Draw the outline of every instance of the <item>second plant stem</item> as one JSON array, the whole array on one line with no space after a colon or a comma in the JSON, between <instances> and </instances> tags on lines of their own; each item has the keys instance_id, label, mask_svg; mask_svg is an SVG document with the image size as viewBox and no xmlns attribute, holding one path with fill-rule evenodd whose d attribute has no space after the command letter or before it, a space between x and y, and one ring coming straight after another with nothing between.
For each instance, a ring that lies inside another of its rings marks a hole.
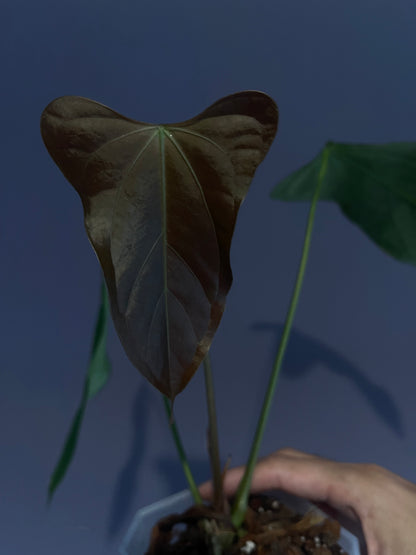
<instances>
[{"instance_id":1,"label":"second plant stem","mask_svg":"<svg viewBox=\"0 0 416 555\"><path fill-rule=\"evenodd\" d=\"M287 314L279 347L274 363L263 405L244 475L239 485L235 498L231 514L233 523L236 528L240 528L243 522L246 513L252 478L265 428L270 411L276 387L277 382L288 341L303 281L310 245L317 202L319 198L321 187L325 174L328 162L329 152L332 145L328 144L323 151L322 161L318 177L318 182L312 200L307 223L303 248L298 272L291 300Z\"/></svg>"},{"instance_id":2,"label":"second plant stem","mask_svg":"<svg viewBox=\"0 0 416 555\"><path fill-rule=\"evenodd\" d=\"M209 421L208 428L208 450L210 459L213 482L213 489L214 493L213 504L217 511L225 511L225 500L223 491L221 466L220 459L217 419L214 390L210 357L208 353L204 360L204 366L205 386Z\"/></svg>"},{"instance_id":3,"label":"second plant stem","mask_svg":"<svg viewBox=\"0 0 416 555\"><path fill-rule=\"evenodd\" d=\"M204 360L204 367L205 385L208 413L208 450L210 459L213 481L214 497L213 501L215 506L218 511L223 511L225 508L225 500L222 485L222 475L220 459L217 421L213 379L210 358L208 353ZM174 417L169 399L164 396L164 402L168 417L171 431L188 485L196 504L201 504L202 500L192 474Z\"/></svg>"}]
</instances>

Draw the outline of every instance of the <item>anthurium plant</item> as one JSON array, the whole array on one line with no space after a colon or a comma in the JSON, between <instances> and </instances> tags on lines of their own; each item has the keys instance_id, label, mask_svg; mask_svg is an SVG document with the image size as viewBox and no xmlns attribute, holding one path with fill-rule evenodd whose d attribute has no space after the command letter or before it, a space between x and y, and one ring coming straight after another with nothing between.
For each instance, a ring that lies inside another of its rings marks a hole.
<instances>
[{"instance_id":1,"label":"anthurium plant","mask_svg":"<svg viewBox=\"0 0 416 555\"><path fill-rule=\"evenodd\" d=\"M228 513L237 530L243 522L253 473L289 336L305 272L317 203L324 200L337 202L343 213L385 251L403 262L416 264L416 143L393 143L381 145L327 143L315 159L283 180L272 192L272 198L285 201L309 201L310 205L302 254L279 348L271 374L245 471L233 504L230 508L222 490L222 469L219 455L212 372L209 359L209 349L225 308L226 297L232 282L229 252L238 211L258 166L265 157L277 131L278 111L275 103L266 93L245 91L222 98L193 119L173 124L149 124L127 118L101 104L84 98L69 96L56 99L47 106L41 117L42 138L51 156L78 193L83 205L86 231L100 263L105 281L84 391L61 456L50 481L49 492L50 497L64 476L74 452L87 401L100 390L109 377L109 364L105 349L108 315L110 311L120 340L131 362L163 395L173 436L196 504L202 503L175 422L172 403L202 364L204 368L209 418L209 453L213 476L215 509Z\"/></svg>"}]
</instances>

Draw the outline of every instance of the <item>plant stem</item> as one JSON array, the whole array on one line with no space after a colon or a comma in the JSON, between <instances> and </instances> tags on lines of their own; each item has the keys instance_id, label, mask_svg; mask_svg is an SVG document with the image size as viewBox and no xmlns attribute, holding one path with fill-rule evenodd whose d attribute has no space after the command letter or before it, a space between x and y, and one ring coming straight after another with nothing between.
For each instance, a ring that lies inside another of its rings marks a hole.
<instances>
[{"instance_id":1,"label":"plant stem","mask_svg":"<svg viewBox=\"0 0 416 555\"><path fill-rule=\"evenodd\" d=\"M318 181L311 203L307 224L302 254L298 272L279 347L274 363L263 405L244 475L239 485L231 513L234 526L238 529L243 522L247 508L248 500L252 477L257 460L260 446L264 433L281 367L288 341L300 293L302 285L311 242L311 238L317 202L319 198L321 187L327 166L331 145L329 142L323 150L321 167L319 172Z\"/></svg>"},{"instance_id":2,"label":"plant stem","mask_svg":"<svg viewBox=\"0 0 416 555\"><path fill-rule=\"evenodd\" d=\"M214 507L219 511L223 511L225 506L225 501L222 483L222 476L220 458L216 410L214 390L211 363L209 354L207 354L204 360L204 366L205 386L209 421L208 430L208 450L210 458L212 476L213 478L214 500Z\"/></svg>"},{"instance_id":3,"label":"plant stem","mask_svg":"<svg viewBox=\"0 0 416 555\"><path fill-rule=\"evenodd\" d=\"M193 497L195 504L202 504L202 500L199 491L192 474L181 439L177 428L171 407L170 401L167 397L163 396L165 406L168 416L169 420L169 424L171 431L177 450L183 470L189 486L189 488Z\"/></svg>"}]
</instances>

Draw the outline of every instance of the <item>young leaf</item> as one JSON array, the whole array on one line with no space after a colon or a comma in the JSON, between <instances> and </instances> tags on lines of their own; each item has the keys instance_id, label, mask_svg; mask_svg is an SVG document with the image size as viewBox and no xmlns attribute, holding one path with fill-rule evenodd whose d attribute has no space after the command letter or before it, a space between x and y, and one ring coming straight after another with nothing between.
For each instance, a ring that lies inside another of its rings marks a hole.
<instances>
[{"instance_id":1,"label":"young leaf","mask_svg":"<svg viewBox=\"0 0 416 555\"><path fill-rule=\"evenodd\" d=\"M63 479L74 455L82 422L88 400L97 394L106 383L109 377L111 368L109 360L106 353L106 344L109 313L109 302L105 286L103 282L101 290L101 300L96 322L91 354L81 400L80 404L74 417L61 454L57 464L52 474L48 489L48 499L50 501L56 489Z\"/></svg>"},{"instance_id":2,"label":"young leaf","mask_svg":"<svg viewBox=\"0 0 416 555\"><path fill-rule=\"evenodd\" d=\"M319 199L336 201L346 216L355 223L386 252L401 261L416 264L416 143L394 143L379 145L328 143L320 154L312 161L280 182L272 192L272 198L297 201L311 200L318 183L318 178L326 152L328 158Z\"/></svg>"},{"instance_id":3,"label":"young leaf","mask_svg":"<svg viewBox=\"0 0 416 555\"><path fill-rule=\"evenodd\" d=\"M226 297L232 282L229 251L238 210L257 167L267 153L277 129L277 109L273 100L261 92L247 91L223 98L194 118L177 124L153 125L129 119L94 101L78 97L59 97L45 109L41 121L42 136L49 153L82 198L87 233L103 268L110 297L112 314L118 334L128 356L141 373L166 396L172 399L185 387L206 354L223 313Z\"/></svg>"}]
</instances>

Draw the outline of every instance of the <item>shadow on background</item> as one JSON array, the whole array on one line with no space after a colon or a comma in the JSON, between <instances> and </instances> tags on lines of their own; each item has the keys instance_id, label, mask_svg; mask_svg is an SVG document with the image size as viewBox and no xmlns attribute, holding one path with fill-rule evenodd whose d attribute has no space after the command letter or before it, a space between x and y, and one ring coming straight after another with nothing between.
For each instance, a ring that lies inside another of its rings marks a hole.
<instances>
[{"instance_id":1,"label":"shadow on background","mask_svg":"<svg viewBox=\"0 0 416 555\"><path fill-rule=\"evenodd\" d=\"M114 537L125 523L126 519L131 515L132 504L135 492L138 490L138 477L140 464L146 449L146 445L148 424L148 419L150 408L149 388L146 383L139 387L139 388L133 404L131 416L131 429L132 436L130 450L126 461L118 476L113 495L107 527L107 535L109 539Z\"/></svg>"},{"instance_id":2,"label":"shadow on background","mask_svg":"<svg viewBox=\"0 0 416 555\"><path fill-rule=\"evenodd\" d=\"M171 492L175 493L187 488L188 486L181 464L177 456L173 457L160 458L157 462L157 467ZM192 473L197 484L198 484L211 478L209 461L206 459L189 459L189 463Z\"/></svg>"},{"instance_id":3,"label":"shadow on background","mask_svg":"<svg viewBox=\"0 0 416 555\"><path fill-rule=\"evenodd\" d=\"M363 396L379 418L400 437L404 437L404 432L402 418L398 407L393 398L387 390L368 379L362 371L355 366L346 358L324 343L293 328L290 337L281 374L283 378L297 379L312 369L318 363L324 364L329 371L350 381ZM258 322L251 327L256 331L265 331L272 332L279 342L283 329L283 325L271 322ZM272 366L277 347L271 354L270 367Z\"/></svg>"},{"instance_id":4,"label":"shadow on background","mask_svg":"<svg viewBox=\"0 0 416 555\"><path fill-rule=\"evenodd\" d=\"M362 371L355 366L346 358L322 342L293 328L286 354L282 377L289 379L299 379L318 364L324 364L329 371L352 382L380 419L400 437L404 437L402 418L397 405L387 390L368 379ZM107 527L107 534L109 539L113 538L120 530L131 513L134 494L138 489L138 478L141 461L146 448L149 408L150 410L150 391L146 383L138 389L132 409L131 419L132 425L132 436L130 450L126 461L118 476L113 495ZM169 491L174 492L187 488L187 483L179 460L175 457L159 459L156 463L159 471L166 483ZM199 483L210 477L209 460L195 459L189 461L195 480ZM283 325L271 322L258 322L251 327L256 331L271 333L279 340L283 329ZM276 348L270 352L270 368L273 363Z\"/></svg>"}]
</instances>

